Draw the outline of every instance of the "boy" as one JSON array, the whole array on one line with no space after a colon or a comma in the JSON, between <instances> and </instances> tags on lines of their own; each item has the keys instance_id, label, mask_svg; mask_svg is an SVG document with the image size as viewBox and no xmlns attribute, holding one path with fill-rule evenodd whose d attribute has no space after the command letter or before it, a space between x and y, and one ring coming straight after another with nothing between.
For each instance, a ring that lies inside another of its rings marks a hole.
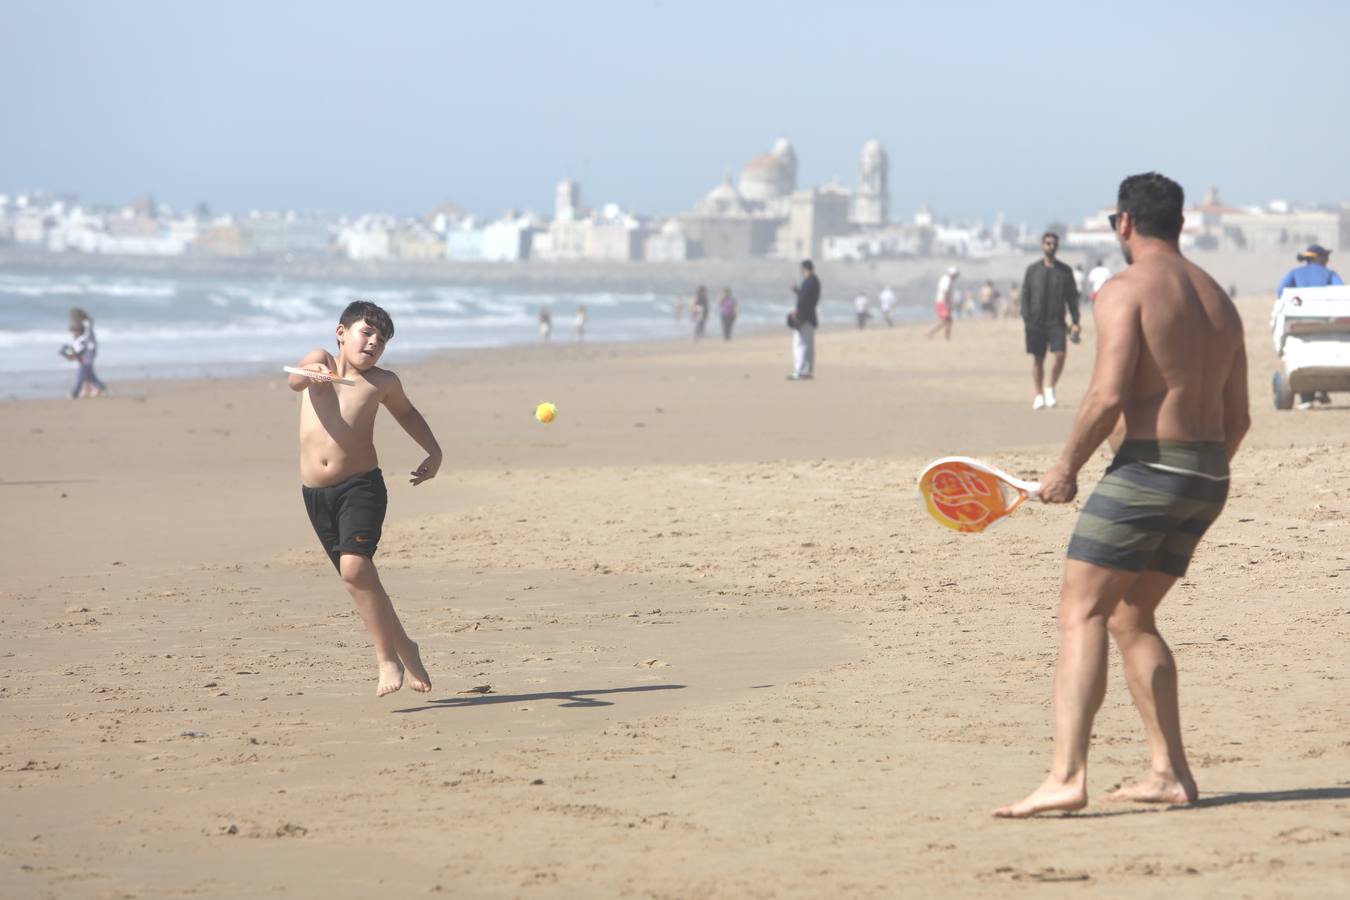
<instances>
[{"instance_id":1,"label":"boy","mask_svg":"<svg viewBox=\"0 0 1350 900\"><path fill-rule=\"evenodd\" d=\"M374 420L380 404L386 406L400 425L429 455L411 475L413 486L435 477L443 456L427 422L408 399L396 374L375 366L395 331L388 313L371 302L355 301L347 306L336 329L338 356L315 348L297 365L313 376L289 375L288 382L293 391L303 392L300 417L300 472L304 499L313 526L352 597L374 643L378 665L377 697L401 689L406 669L414 691L430 692L431 681L421 661L417 644L408 637L379 578L373 560L387 507L387 495L373 442ZM354 380L352 386L332 384L333 377Z\"/></svg>"}]
</instances>

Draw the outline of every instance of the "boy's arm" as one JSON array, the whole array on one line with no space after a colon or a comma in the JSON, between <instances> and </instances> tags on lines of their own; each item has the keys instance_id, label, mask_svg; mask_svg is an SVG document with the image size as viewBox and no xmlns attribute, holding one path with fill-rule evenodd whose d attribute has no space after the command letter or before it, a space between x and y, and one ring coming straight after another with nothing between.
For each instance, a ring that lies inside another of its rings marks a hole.
<instances>
[{"instance_id":1,"label":"boy's arm","mask_svg":"<svg viewBox=\"0 0 1350 900\"><path fill-rule=\"evenodd\" d=\"M411 472L410 484L416 485L435 477L442 462L442 452L427 422L418 410L414 407L404 391L401 382L396 375L390 372L388 383L382 402L407 434L427 452L428 456L418 468Z\"/></svg>"},{"instance_id":2,"label":"boy's arm","mask_svg":"<svg viewBox=\"0 0 1350 900\"><path fill-rule=\"evenodd\" d=\"M321 348L317 348L309 352L295 367L310 370L327 374L331 374L333 361L328 351ZM312 386L326 384L322 382L318 382L306 377L292 374L288 376L288 386L296 393ZM331 391L331 384L327 385Z\"/></svg>"}]
</instances>

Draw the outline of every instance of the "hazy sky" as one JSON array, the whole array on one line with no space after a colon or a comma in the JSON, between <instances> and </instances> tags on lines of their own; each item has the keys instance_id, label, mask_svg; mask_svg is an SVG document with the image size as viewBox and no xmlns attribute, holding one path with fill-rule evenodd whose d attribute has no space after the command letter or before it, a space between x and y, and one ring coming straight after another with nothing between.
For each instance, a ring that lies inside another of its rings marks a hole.
<instances>
[{"instance_id":1,"label":"hazy sky","mask_svg":"<svg viewBox=\"0 0 1350 900\"><path fill-rule=\"evenodd\" d=\"M989 217L1000 210L1038 226L1055 217L1074 219L1111 200L1122 175L1155 168L1180 180L1191 196L1216 183L1230 202L1350 200L1350 119L1346 113L1350 5L1342 2L890 3L697 2L690 0L531 2L272 0L265 2L0 0L0 192L37 188L76 190L90 202L119 202L146 190L175 205L207 200L217 209L282 208L421 213L447 199L489 216L511 207L550 210L556 180L577 177L588 205L614 201L647 213L679 212L782 135L794 141L803 185L838 177L852 186L863 141L879 137L891 157L892 214L907 216L924 199L940 214Z\"/></svg>"}]
</instances>

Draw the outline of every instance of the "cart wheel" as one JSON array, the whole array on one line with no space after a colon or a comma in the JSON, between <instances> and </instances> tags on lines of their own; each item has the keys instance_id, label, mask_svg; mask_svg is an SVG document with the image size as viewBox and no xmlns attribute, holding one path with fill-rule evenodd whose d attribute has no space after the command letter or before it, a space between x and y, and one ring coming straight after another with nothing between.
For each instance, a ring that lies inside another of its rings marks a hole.
<instances>
[{"instance_id":1,"label":"cart wheel","mask_svg":"<svg viewBox=\"0 0 1350 900\"><path fill-rule=\"evenodd\" d=\"M1274 405L1277 410L1287 410L1292 409L1294 402L1294 395L1282 373L1277 371L1274 375L1272 383L1274 396Z\"/></svg>"}]
</instances>

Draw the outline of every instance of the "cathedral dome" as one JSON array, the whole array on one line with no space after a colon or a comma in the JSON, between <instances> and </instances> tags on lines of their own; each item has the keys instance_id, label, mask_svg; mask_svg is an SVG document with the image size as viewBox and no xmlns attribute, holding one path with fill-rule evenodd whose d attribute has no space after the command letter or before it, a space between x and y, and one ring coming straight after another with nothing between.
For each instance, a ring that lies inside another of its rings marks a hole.
<instances>
[{"instance_id":1,"label":"cathedral dome","mask_svg":"<svg viewBox=\"0 0 1350 900\"><path fill-rule=\"evenodd\" d=\"M740 195L750 201L764 202L786 197L796 189L797 159L791 144L786 138L780 138L774 145L771 152L755 156L742 170L739 180Z\"/></svg>"},{"instance_id":2,"label":"cathedral dome","mask_svg":"<svg viewBox=\"0 0 1350 900\"><path fill-rule=\"evenodd\" d=\"M737 216L745 213L745 206L742 196L732 184L729 175L724 177L723 181L706 195L696 208L699 214L707 216Z\"/></svg>"}]
</instances>

